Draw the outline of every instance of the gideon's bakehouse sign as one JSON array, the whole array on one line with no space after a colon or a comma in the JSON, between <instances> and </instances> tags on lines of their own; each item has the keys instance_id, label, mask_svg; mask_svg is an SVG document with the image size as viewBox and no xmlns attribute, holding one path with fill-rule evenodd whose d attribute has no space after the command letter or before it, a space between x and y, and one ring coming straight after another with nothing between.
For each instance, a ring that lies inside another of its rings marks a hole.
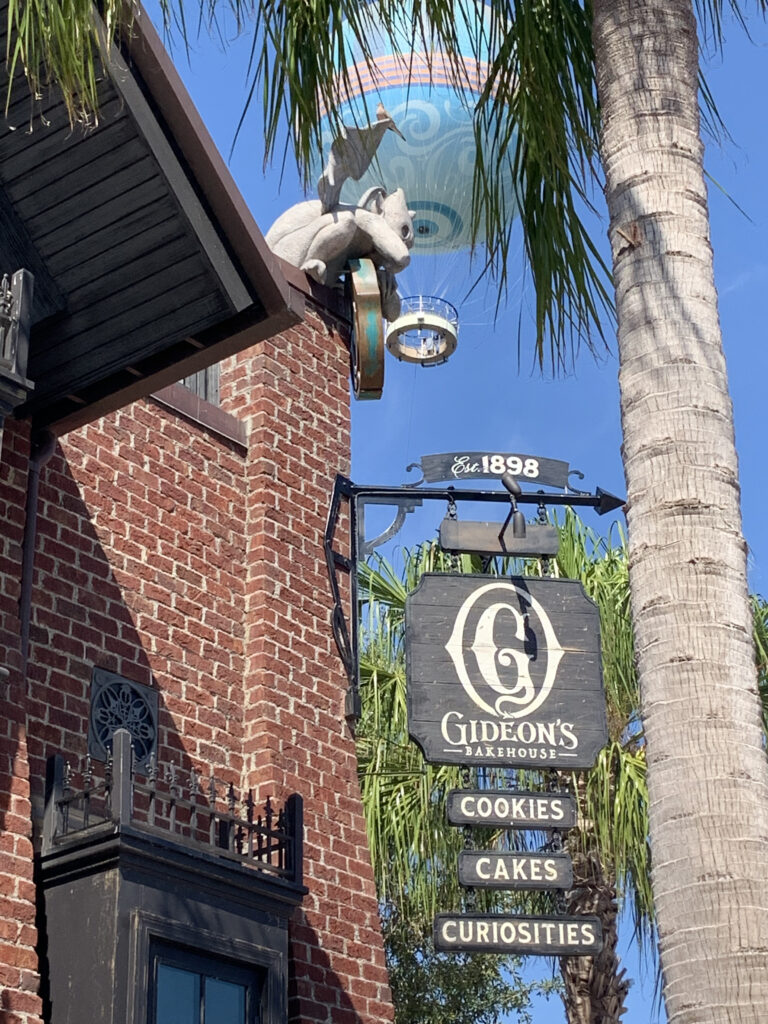
<instances>
[{"instance_id":1,"label":"gideon's bakehouse sign","mask_svg":"<svg viewBox=\"0 0 768 1024\"><path fill-rule=\"evenodd\" d=\"M546 578L469 576L426 573L406 601L406 648L409 732L430 763L579 769L591 767L607 736L600 656L599 612L578 581Z\"/></svg>"}]
</instances>

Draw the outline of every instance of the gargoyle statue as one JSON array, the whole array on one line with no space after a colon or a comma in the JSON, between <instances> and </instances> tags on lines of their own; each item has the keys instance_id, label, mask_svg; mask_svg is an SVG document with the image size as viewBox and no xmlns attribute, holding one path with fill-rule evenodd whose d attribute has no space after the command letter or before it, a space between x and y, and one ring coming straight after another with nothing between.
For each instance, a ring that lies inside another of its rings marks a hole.
<instances>
[{"instance_id":1,"label":"gargoyle statue","mask_svg":"<svg viewBox=\"0 0 768 1024\"><path fill-rule=\"evenodd\" d=\"M368 169L386 129L400 133L380 103L376 122L360 128L343 127L341 135L334 141L327 165L318 183L319 199L296 204L278 218L267 233L266 241L275 254L303 270L314 279L323 284L335 283L351 259L371 259L377 269L382 300L382 314L389 322L398 318L401 309L394 275L408 266L414 238L412 218L402 188L388 194L383 187L374 187L367 190L356 205L339 202L342 185L349 178L358 181Z\"/></svg>"}]
</instances>

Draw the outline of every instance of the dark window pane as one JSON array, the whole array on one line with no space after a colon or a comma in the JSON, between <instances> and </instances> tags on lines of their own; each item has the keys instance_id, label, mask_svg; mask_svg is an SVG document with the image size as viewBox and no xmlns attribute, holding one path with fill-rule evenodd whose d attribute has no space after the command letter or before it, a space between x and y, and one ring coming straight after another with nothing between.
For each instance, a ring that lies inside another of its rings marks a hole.
<instances>
[{"instance_id":1,"label":"dark window pane","mask_svg":"<svg viewBox=\"0 0 768 1024\"><path fill-rule=\"evenodd\" d=\"M262 969L221 957L203 954L190 948L157 941L151 947L153 989L150 995L149 1024L258 1024L260 1016Z\"/></svg>"},{"instance_id":2,"label":"dark window pane","mask_svg":"<svg viewBox=\"0 0 768 1024\"><path fill-rule=\"evenodd\" d=\"M200 976L196 973L169 966L163 963L157 963L157 995L155 1024L200 1024Z\"/></svg>"},{"instance_id":3,"label":"dark window pane","mask_svg":"<svg viewBox=\"0 0 768 1024\"><path fill-rule=\"evenodd\" d=\"M213 978L205 978L205 1012L203 1024L246 1024L246 986L223 981Z\"/></svg>"}]
</instances>

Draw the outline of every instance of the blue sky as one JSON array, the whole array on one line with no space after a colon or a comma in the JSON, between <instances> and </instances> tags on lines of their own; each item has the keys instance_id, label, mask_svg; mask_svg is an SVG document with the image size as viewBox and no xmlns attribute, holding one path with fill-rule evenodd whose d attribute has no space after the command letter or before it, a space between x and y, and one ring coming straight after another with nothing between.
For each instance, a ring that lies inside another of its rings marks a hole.
<instances>
[{"instance_id":1,"label":"blue sky","mask_svg":"<svg viewBox=\"0 0 768 1024\"><path fill-rule=\"evenodd\" d=\"M409 479L405 466L427 453L456 450L519 451L565 460L584 473L583 486L592 491L596 485L623 496L616 359L610 352L597 363L586 350L579 354L573 372L563 379L544 378L532 368L531 347L524 342L519 364L517 350L518 318L522 317L524 339L532 336L528 324L530 296L513 285L508 306L494 324L492 296L474 300L464 309L457 353L445 366L427 370L388 359L383 399L353 405L353 479L361 483L401 484ZM766 492L764 443L762 438L765 383L768 378L768 123L768 28L758 20L750 23L752 42L737 25L730 26L724 53L708 59L705 72L733 141L718 144L707 139L706 167L714 182L710 189L713 246L740 461L744 531L750 549L750 588L768 595L768 540L763 522ZM202 40L193 46L189 64L183 48L177 44L174 54L178 68L220 151L228 155L246 94L245 71L249 46L246 38L224 51ZM301 197L293 169L286 169L281 183L280 165L263 172L263 138L256 108L247 117L229 167L264 233L279 213ZM633 990L627 1024L650 1024L653 983L638 984ZM433 534L444 511L433 506L408 525L404 539L410 543ZM447 277L456 281L444 294L461 298L459 281L467 274L460 260L448 259ZM560 1008L551 1003L537 1011L534 1023L560 1019ZM593 225L594 238L604 240L606 223L596 218ZM638 963L630 950L627 961L629 973L637 977ZM511 281L519 280L522 263L510 268Z\"/></svg>"},{"instance_id":2,"label":"blue sky","mask_svg":"<svg viewBox=\"0 0 768 1024\"><path fill-rule=\"evenodd\" d=\"M382 401L353 404L353 478L359 482L399 484L408 479L404 468L424 453L457 449L522 450L565 460L583 472L589 490L597 484L620 495L624 493L618 410L617 365L612 351L597 363L585 349L578 355L573 371L561 380L543 376L532 366L529 319L530 296L515 286L522 272L521 259L509 269L513 284L508 305L494 324L492 295L476 298L463 311L458 350L448 364L431 370L388 360ZM765 325L768 313L768 219L767 164L768 28L758 20L750 24L753 42L735 25L729 29L725 52L707 61L707 75L733 141L720 144L707 141L706 169L719 186L710 188L712 230L725 346L733 398L743 497L744 532L750 547L750 586L768 594L768 543L761 519L765 490L760 412L768 362ZM228 155L246 95L247 38L223 50L205 40L193 44L190 61L177 43L174 53L179 70L222 154ZM262 134L256 104L249 114L229 164L236 181L264 232L282 210L302 197L290 160L281 178L280 160L264 174ZM466 268L451 255L443 275L465 280ZM436 523L426 518L405 535L409 541L434 530ZM606 222L594 218L593 237L603 243ZM518 316L523 316L523 350L518 364ZM446 297L461 298L462 288L445 287Z\"/></svg>"}]
</instances>

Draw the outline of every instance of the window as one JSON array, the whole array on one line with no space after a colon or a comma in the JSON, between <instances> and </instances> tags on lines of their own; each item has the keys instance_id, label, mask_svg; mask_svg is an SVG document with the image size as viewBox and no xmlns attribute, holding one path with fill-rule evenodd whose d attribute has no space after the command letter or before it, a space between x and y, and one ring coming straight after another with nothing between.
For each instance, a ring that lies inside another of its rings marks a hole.
<instances>
[{"instance_id":1,"label":"window","mask_svg":"<svg viewBox=\"0 0 768 1024\"><path fill-rule=\"evenodd\" d=\"M220 364L215 364L183 379L182 384L194 394L216 406L220 404L219 382L220 378Z\"/></svg>"},{"instance_id":2,"label":"window","mask_svg":"<svg viewBox=\"0 0 768 1024\"><path fill-rule=\"evenodd\" d=\"M151 949L149 1024L259 1024L262 981L261 972L225 959L200 955L182 947L153 943Z\"/></svg>"},{"instance_id":3,"label":"window","mask_svg":"<svg viewBox=\"0 0 768 1024\"><path fill-rule=\"evenodd\" d=\"M80 804L87 790L92 824L85 828L74 813L68 824L77 828L56 833L63 812L58 795L64 783L55 761L51 765L46 813L48 844L41 861L47 947L47 999L52 1024L65 1020L95 1024L286 1024L287 1013L288 918L306 892L300 880L265 873L217 852L218 848L202 849L168 830L135 822L121 811L131 803L126 784L131 782L129 769L121 770L117 807L121 825L104 824L90 807L92 779L80 794ZM295 803L294 835L301 836L299 803ZM300 844L295 855L300 865Z\"/></svg>"}]
</instances>

